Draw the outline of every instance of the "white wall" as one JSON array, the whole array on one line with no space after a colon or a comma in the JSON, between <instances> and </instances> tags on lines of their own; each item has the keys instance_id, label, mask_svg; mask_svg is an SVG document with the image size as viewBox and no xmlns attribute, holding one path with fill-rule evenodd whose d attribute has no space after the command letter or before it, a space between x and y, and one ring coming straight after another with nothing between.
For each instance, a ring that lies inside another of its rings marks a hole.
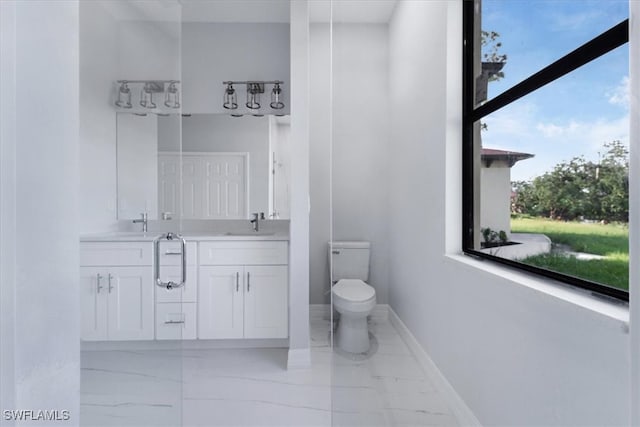
<instances>
[{"instance_id":1,"label":"white wall","mask_svg":"<svg viewBox=\"0 0 640 427\"><path fill-rule=\"evenodd\" d=\"M297 0L291 3L291 131L290 135L291 145L291 204L289 270L289 328L290 346L288 360L288 367L306 366L310 365L309 300L309 216L310 212L309 171L309 86L309 5L307 0Z\"/></svg>"},{"instance_id":2,"label":"white wall","mask_svg":"<svg viewBox=\"0 0 640 427\"><path fill-rule=\"evenodd\" d=\"M183 85L183 111L187 113L229 113L222 106L224 88L223 81L270 80L281 80L285 82L281 87L283 92L285 108L280 111L287 115L290 110L290 46L289 23L184 23L182 29ZM264 114L273 113L269 106L271 85L268 85L261 97L262 108L258 110L248 110L243 108L246 101L246 86L235 86L238 96L238 112L251 114L259 111Z\"/></svg>"},{"instance_id":3,"label":"white wall","mask_svg":"<svg viewBox=\"0 0 640 427\"><path fill-rule=\"evenodd\" d=\"M33 1L29 2L3 2L1 34L2 98L0 119L2 123L1 201L0 222L2 237L0 268L2 275L2 331L0 344L2 361L2 409L53 409L70 411L71 418L66 422L58 421L55 425L79 425L79 305L78 296L78 185L79 41L78 2ZM43 424L39 421L20 425ZM3 414L1 424L8 425Z\"/></svg>"},{"instance_id":4,"label":"white wall","mask_svg":"<svg viewBox=\"0 0 640 427\"><path fill-rule=\"evenodd\" d=\"M236 118L220 114L196 114L182 119L182 152L249 152L249 212L268 212L269 180L270 171L269 158L269 126L268 117L255 117L251 116ZM160 151L180 151L180 131L177 121L172 117L160 117L158 121L158 146Z\"/></svg>"},{"instance_id":5,"label":"white wall","mask_svg":"<svg viewBox=\"0 0 640 427\"><path fill-rule=\"evenodd\" d=\"M80 211L80 229L83 233L115 230L117 225L116 217L116 117L113 105L114 81L117 75L118 60L117 43L117 24L112 16L105 10L103 1L81 1L80 6L80 141L79 151L81 179L79 183Z\"/></svg>"},{"instance_id":6,"label":"white wall","mask_svg":"<svg viewBox=\"0 0 640 427\"><path fill-rule=\"evenodd\" d=\"M389 206L388 195L390 190L388 178L392 172L388 161L389 119L388 26L379 24L333 24L333 74L332 131L333 143L332 162L333 240L364 240L372 242L369 284L375 287L378 303L386 303L388 291L388 254L387 249L389 216L393 214L394 206ZM311 303L325 303L327 298L324 294L329 288L327 240L329 223L324 209L329 207L329 162L327 125L329 119L321 109L328 104L327 81L320 75L327 72L330 65L328 61L329 32L326 25L317 24L312 26L312 126L312 206L319 211L312 214L311 265ZM402 192L414 191L416 185L412 184L409 188L393 189Z\"/></svg>"},{"instance_id":7,"label":"white wall","mask_svg":"<svg viewBox=\"0 0 640 427\"><path fill-rule=\"evenodd\" d=\"M460 213L461 39L461 2L438 1L426 2L400 1L396 9L390 27L390 63L392 132L391 140L392 188L409 188L417 183L428 183L419 192L393 191L389 196L395 211L390 217L390 305L407 325L449 381L484 425L626 425L629 409L629 337L625 332L624 311L544 281L459 256L446 255L447 249L456 254L460 249ZM424 219L417 224L416 212ZM565 301L572 298L583 303Z\"/></svg>"},{"instance_id":8,"label":"white wall","mask_svg":"<svg viewBox=\"0 0 640 427\"><path fill-rule=\"evenodd\" d=\"M311 87L309 112L310 118L310 201L311 205L310 222L310 304L326 304L330 303L329 286L330 277L327 242L331 239L331 213L330 194L331 184L330 175L331 171L330 152L331 125L330 121L331 107L330 100L331 78L331 51L330 28L328 24L312 24L310 28L310 75Z\"/></svg>"},{"instance_id":9,"label":"white wall","mask_svg":"<svg viewBox=\"0 0 640 427\"><path fill-rule=\"evenodd\" d=\"M122 21L118 23L117 41L118 45L118 79L129 80L180 80L182 76L181 45L182 29L180 21L180 4L167 2L163 4L158 4L158 8L168 8L176 21ZM136 91L135 95L140 95Z\"/></svg>"}]
</instances>

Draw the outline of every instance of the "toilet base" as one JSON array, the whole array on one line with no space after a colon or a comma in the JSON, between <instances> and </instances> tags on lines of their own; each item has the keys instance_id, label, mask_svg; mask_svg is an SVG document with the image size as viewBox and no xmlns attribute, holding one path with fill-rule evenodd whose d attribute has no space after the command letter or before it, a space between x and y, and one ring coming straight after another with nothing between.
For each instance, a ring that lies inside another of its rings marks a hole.
<instances>
[{"instance_id":1,"label":"toilet base","mask_svg":"<svg viewBox=\"0 0 640 427\"><path fill-rule=\"evenodd\" d=\"M337 329L335 335L336 343L337 347L346 352L351 353L366 353L370 347L367 319L366 314L352 315L341 313Z\"/></svg>"}]
</instances>

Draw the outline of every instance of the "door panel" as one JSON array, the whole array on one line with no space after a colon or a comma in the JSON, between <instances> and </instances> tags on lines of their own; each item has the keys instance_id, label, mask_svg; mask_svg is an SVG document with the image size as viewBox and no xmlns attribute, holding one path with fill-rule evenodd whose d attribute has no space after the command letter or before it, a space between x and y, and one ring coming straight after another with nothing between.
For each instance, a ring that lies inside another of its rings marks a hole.
<instances>
[{"instance_id":1,"label":"door panel","mask_svg":"<svg viewBox=\"0 0 640 427\"><path fill-rule=\"evenodd\" d=\"M81 295L80 299L81 311L81 339L87 341L98 341L107 339L107 295L108 291L107 284L107 270L94 267L80 267L80 289Z\"/></svg>"},{"instance_id":2,"label":"door panel","mask_svg":"<svg viewBox=\"0 0 640 427\"><path fill-rule=\"evenodd\" d=\"M218 267L204 266L200 268L198 291L198 338L203 339L232 338L243 338L243 297L244 291L243 270L241 266L234 267L224 266Z\"/></svg>"},{"instance_id":3,"label":"door panel","mask_svg":"<svg viewBox=\"0 0 640 427\"><path fill-rule=\"evenodd\" d=\"M147 267L112 267L110 271L110 287L108 308L109 312L108 318L109 340L140 340L153 339L154 310L153 295L153 281L151 269Z\"/></svg>"},{"instance_id":4,"label":"door panel","mask_svg":"<svg viewBox=\"0 0 640 427\"><path fill-rule=\"evenodd\" d=\"M288 299L287 266L246 266L245 271L245 311L244 334L245 338L286 338L288 334Z\"/></svg>"}]
</instances>

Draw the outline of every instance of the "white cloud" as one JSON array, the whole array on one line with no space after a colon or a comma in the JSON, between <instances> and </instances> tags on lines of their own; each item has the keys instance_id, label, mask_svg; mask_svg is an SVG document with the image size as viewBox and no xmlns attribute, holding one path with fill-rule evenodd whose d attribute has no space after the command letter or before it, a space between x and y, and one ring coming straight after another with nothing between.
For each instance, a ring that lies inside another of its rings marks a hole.
<instances>
[{"instance_id":1,"label":"white cloud","mask_svg":"<svg viewBox=\"0 0 640 427\"><path fill-rule=\"evenodd\" d=\"M626 76L621 79L617 87L606 93L609 103L627 108L629 107L630 95L630 81L628 76Z\"/></svg>"},{"instance_id":2,"label":"white cloud","mask_svg":"<svg viewBox=\"0 0 640 427\"><path fill-rule=\"evenodd\" d=\"M555 164L566 161L578 156L583 156L590 160L597 160L598 152L602 152L604 143L619 140L628 145L629 137L629 115L627 111L618 117L597 119L592 121L582 121L571 119L563 121L554 119L542 120L540 112L535 106L522 103L497 112L487 118L488 131L482 131L483 147L524 152L534 154L534 158L518 162L512 170L512 178L516 180L527 180L552 169Z\"/></svg>"}]
</instances>

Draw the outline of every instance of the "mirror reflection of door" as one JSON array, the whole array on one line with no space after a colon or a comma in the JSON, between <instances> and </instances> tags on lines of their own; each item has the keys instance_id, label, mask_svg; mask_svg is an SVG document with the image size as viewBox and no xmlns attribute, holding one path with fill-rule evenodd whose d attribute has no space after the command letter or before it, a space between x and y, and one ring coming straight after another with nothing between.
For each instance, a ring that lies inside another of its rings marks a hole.
<instances>
[{"instance_id":1,"label":"mirror reflection of door","mask_svg":"<svg viewBox=\"0 0 640 427\"><path fill-rule=\"evenodd\" d=\"M147 213L150 220L173 219L249 219L249 212L264 212L271 219L289 219L290 124L287 117L246 117L236 118L219 114L195 114L185 117L178 114L164 116L117 113L117 203L118 219L125 220L139 218L141 213Z\"/></svg>"},{"instance_id":2,"label":"mirror reflection of door","mask_svg":"<svg viewBox=\"0 0 640 427\"><path fill-rule=\"evenodd\" d=\"M184 219L242 219L247 217L247 173L248 153L172 153L162 152L158 154L159 210L160 214L168 213L179 216ZM182 199L182 210L178 212L178 203ZM182 172L180 175L180 162L182 158Z\"/></svg>"}]
</instances>

